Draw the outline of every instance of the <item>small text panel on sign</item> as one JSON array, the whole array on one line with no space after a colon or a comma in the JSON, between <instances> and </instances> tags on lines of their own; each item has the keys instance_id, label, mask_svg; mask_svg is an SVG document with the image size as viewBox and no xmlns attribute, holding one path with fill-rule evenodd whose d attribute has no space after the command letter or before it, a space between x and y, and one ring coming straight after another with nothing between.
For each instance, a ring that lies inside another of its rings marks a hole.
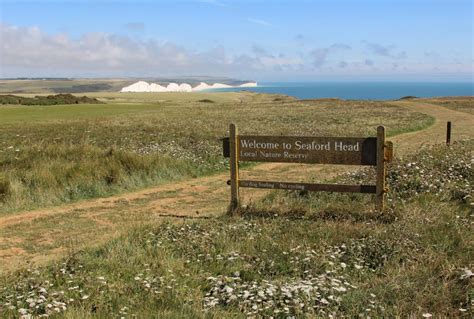
<instances>
[{"instance_id":1,"label":"small text panel on sign","mask_svg":"<svg viewBox=\"0 0 474 319\"><path fill-rule=\"evenodd\" d=\"M292 190L307 191L316 192L320 191L333 192L372 193L372 194L376 192L376 188L375 185L355 185L333 184L320 184L298 183L279 182L265 181L256 181L241 180L239 183L239 187L252 188L278 189L287 190Z\"/></svg>"},{"instance_id":2,"label":"small text panel on sign","mask_svg":"<svg viewBox=\"0 0 474 319\"><path fill-rule=\"evenodd\" d=\"M377 141L375 137L363 138L341 137L296 137L274 136L238 136L238 156L240 161L271 162L302 163L327 164L364 165L376 165L376 147ZM224 155L228 155L228 144L224 139Z\"/></svg>"}]
</instances>

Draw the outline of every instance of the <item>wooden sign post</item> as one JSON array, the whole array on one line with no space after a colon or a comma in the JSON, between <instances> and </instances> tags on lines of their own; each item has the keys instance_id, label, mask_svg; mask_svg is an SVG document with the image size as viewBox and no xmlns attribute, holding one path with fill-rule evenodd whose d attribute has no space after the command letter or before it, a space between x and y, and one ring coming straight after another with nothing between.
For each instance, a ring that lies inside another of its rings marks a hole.
<instances>
[{"instance_id":1,"label":"wooden sign post","mask_svg":"<svg viewBox=\"0 0 474 319\"><path fill-rule=\"evenodd\" d=\"M447 122L446 139L446 145L449 146L450 146L451 140L451 127L452 129L451 121L449 121Z\"/></svg>"},{"instance_id":2,"label":"wooden sign post","mask_svg":"<svg viewBox=\"0 0 474 319\"><path fill-rule=\"evenodd\" d=\"M377 128L377 149L376 156L377 160L376 171L376 209L383 212L384 206L386 189L385 186L385 178L386 174L385 159L385 129L382 125Z\"/></svg>"},{"instance_id":3,"label":"wooden sign post","mask_svg":"<svg viewBox=\"0 0 474 319\"><path fill-rule=\"evenodd\" d=\"M240 207L239 198L239 182L238 151L238 143L237 141L238 131L237 127L231 123L229 132L231 137L229 138L230 144L230 165L231 197L230 210L233 211Z\"/></svg>"},{"instance_id":4,"label":"wooden sign post","mask_svg":"<svg viewBox=\"0 0 474 319\"><path fill-rule=\"evenodd\" d=\"M249 135L243 136L239 135L237 127L232 123L229 129L230 137L223 140L224 157L230 157L230 176L231 196L230 211L234 212L240 207L239 192L239 187L315 191L350 192L365 193L371 193L376 195L376 209L383 212L387 189L385 184L386 174L386 164L393 158L393 144L385 141L385 130L383 126L377 127L377 137L356 138L352 137L310 137L288 136L259 136ZM376 185L351 185L298 183L240 180L238 165L240 161L324 164L363 165L376 166Z\"/></svg>"}]
</instances>

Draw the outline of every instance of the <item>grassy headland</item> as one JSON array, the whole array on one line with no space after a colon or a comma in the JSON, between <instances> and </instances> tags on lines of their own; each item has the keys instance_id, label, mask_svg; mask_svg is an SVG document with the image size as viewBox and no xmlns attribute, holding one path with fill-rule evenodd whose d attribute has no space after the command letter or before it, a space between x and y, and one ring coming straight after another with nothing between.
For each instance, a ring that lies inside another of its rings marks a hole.
<instances>
[{"instance_id":1,"label":"grassy headland","mask_svg":"<svg viewBox=\"0 0 474 319\"><path fill-rule=\"evenodd\" d=\"M242 93L193 93L135 94L95 93L88 96L97 98L107 104L97 104L34 106L2 105L0 111L0 214L22 209L28 209L84 199L105 196L183 178L194 177L224 170L228 163L222 158L220 138L227 135L228 123L233 122L238 124L242 133L330 136L373 136L378 125L386 125L389 135L421 129L433 123L432 117L384 102L324 100L312 100L300 101L283 96Z\"/></svg>"}]
</instances>

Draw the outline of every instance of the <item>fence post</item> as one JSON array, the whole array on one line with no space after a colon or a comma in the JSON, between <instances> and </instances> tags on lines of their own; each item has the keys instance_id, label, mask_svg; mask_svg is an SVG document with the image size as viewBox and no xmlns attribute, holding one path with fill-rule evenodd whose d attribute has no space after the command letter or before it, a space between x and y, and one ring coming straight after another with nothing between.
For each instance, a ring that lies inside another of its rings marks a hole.
<instances>
[{"instance_id":1,"label":"fence post","mask_svg":"<svg viewBox=\"0 0 474 319\"><path fill-rule=\"evenodd\" d=\"M449 146L450 146L451 138L451 121L448 121L447 123L446 140L446 145Z\"/></svg>"},{"instance_id":2,"label":"fence post","mask_svg":"<svg viewBox=\"0 0 474 319\"><path fill-rule=\"evenodd\" d=\"M239 169L238 164L239 160L238 151L238 129L236 125L232 123L229 128L230 138L229 137L230 155L230 180L231 192L230 213L232 214L240 207L239 198Z\"/></svg>"},{"instance_id":3,"label":"fence post","mask_svg":"<svg viewBox=\"0 0 474 319\"><path fill-rule=\"evenodd\" d=\"M377 128L377 153L376 165L377 163L376 170L376 210L381 212L384 210L386 189L385 182L386 173L385 160L385 129L382 125Z\"/></svg>"}]
</instances>

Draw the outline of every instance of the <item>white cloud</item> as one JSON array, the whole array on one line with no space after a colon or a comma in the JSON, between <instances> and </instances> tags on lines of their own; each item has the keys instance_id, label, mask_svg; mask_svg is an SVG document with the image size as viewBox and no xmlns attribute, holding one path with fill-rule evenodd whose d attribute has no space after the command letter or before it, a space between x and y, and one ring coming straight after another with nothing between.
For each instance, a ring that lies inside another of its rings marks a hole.
<instances>
[{"instance_id":1,"label":"white cloud","mask_svg":"<svg viewBox=\"0 0 474 319\"><path fill-rule=\"evenodd\" d=\"M290 64L301 63L298 59L287 58L282 56L275 57L271 55L253 56L246 54L229 54L224 47L219 46L203 51L196 52L179 45L169 42L161 43L151 40L137 40L130 37L104 33L87 33L77 38L72 38L66 34L47 34L37 27L24 28L0 23L0 73L0 77L27 76L48 76L59 73L80 76L84 74L93 75L193 75L197 74L220 75L234 75L249 74L279 65L285 68Z\"/></svg>"},{"instance_id":2,"label":"white cloud","mask_svg":"<svg viewBox=\"0 0 474 319\"><path fill-rule=\"evenodd\" d=\"M184 48L172 43L161 44L155 41L138 41L128 37L104 33L88 33L75 40L65 34L51 35L42 32L38 27L21 28L4 24L0 25L1 43L1 59L2 69L20 67L33 69L46 69L50 68L76 70L94 70L99 72L110 71L142 71L153 70L159 72L173 71L194 66L196 58L204 59L209 55L216 54L212 51L199 54L190 52Z\"/></svg>"},{"instance_id":3,"label":"white cloud","mask_svg":"<svg viewBox=\"0 0 474 319\"><path fill-rule=\"evenodd\" d=\"M48 76L71 77L140 76L138 77L200 75L225 76L252 79L264 78L269 79L296 78L326 75L380 75L393 73L395 67L396 71L414 74L447 73L458 74L472 74L473 68L472 61L434 63L430 61L418 62L400 58L386 60L386 56L406 56L403 51L385 47L377 47L378 52L373 52L371 56L363 52L363 48L353 48L346 44L339 43L311 50L299 50L295 53L276 53L256 44L246 53L231 53L223 45L200 51L194 51L175 43L138 39L127 36L97 32L84 34L76 38L65 33L49 34L37 27L19 27L0 23L0 77L37 77Z\"/></svg>"},{"instance_id":4,"label":"white cloud","mask_svg":"<svg viewBox=\"0 0 474 319\"><path fill-rule=\"evenodd\" d=\"M273 26L272 24L264 20L260 19L248 18L247 20L250 22L267 27L269 27Z\"/></svg>"}]
</instances>

